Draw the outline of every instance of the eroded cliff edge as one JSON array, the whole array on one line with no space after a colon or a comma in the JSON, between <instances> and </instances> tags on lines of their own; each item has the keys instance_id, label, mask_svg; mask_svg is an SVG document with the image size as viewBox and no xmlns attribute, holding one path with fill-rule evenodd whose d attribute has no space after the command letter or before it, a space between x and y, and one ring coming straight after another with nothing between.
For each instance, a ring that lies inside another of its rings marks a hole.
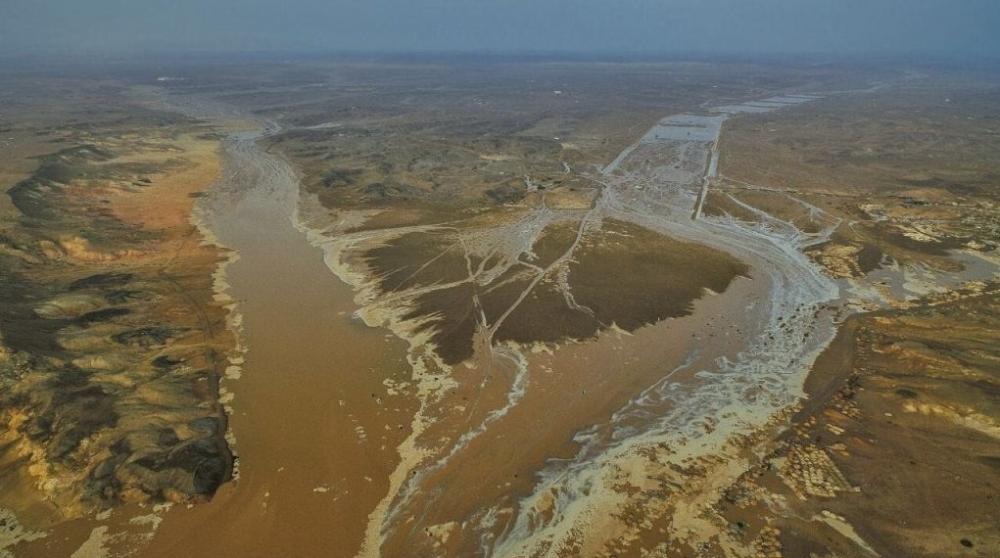
<instances>
[{"instance_id":1,"label":"eroded cliff edge","mask_svg":"<svg viewBox=\"0 0 1000 558\"><path fill-rule=\"evenodd\" d=\"M110 83L74 82L71 88L49 83L30 93L20 83L6 91L13 110L5 111L3 125L8 142L0 177L6 194L0 202L0 482L15 504L39 497L65 516L79 515L124 502L166 501L189 502L207 498L231 475L233 458L225 438L226 418L218 397L219 379L234 341L226 326L226 310L213 292L213 273L224 254L204 239L190 217L197 199L219 174L218 141L212 130L193 120L140 106L126 88Z\"/></svg>"}]
</instances>

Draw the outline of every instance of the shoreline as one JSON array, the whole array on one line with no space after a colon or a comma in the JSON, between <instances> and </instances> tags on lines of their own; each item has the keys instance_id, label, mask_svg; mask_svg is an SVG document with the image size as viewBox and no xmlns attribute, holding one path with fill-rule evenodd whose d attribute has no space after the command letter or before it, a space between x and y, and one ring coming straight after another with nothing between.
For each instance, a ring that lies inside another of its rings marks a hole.
<instances>
[{"instance_id":1,"label":"shoreline","mask_svg":"<svg viewBox=\"0 0 1000 558\"><path fill-rule=\"evenodd\" d=\"M204 208L204 199L200 198L189 217L191 222L201 234L201 244L215 247L223 255L212 274L212 283L215 302L219 303L226 311L226 327L233 337L235 345L225 357L227 365L220 375L218 389L218 399L224 410L226 423L225 438L233 458L229 483L239 479L239 461L236 437L231 424L231 418L234 413L232 403L234 396L225 384L239 379L242 373L242 366L247 351L242 323L243 318L238 303L231 295L231 286L228 281L227 269L241 259L239 253L225 246L216 236L210 226L205 223L203 213L210 210ZM212 185L205 190L211 191Z\"/></svg>"},{"instance_id":2,"label":"shoreline","mask_svg":"<svg viewBox=\"0 0 1000 558\"><path fill-rule=\"evenodd\" d=\"M624 446L609 451L602 458L607 465L595 465L595 457L582 452L573 466L579 471L573 492L589 496L565 502L567 517L541 530L529 526L545 523L538 510L546 509L545 494L567 484L566 476L557 467L545 476L533 496L520 504L529 511L521 514L514 533L506 533L493 552L507 553L526 552L545 545L566 543L595 520L598 508L609 511L620 507L625 502L610 488L604 489L604 496L594 496L594 485L608 482L602 469L611 469L616 462L628 461L641 448L666 444L671 446L670 462L681 463L719 450L741 434L749 434L767 424L775 414L793 405L804 395L802 389L811 364L833 338L832 322L823 334L814 330L820 309L838 297L836 284L824 277L794 242L729 223L706 219L691 221L688 198L698 201L696 192L671 193L673 205L665 205L666 219L645 208L646 193L628 189L628 173L625 179L605 176L607 190L601 201L613 215L668 234L695 241L750 259L752 273L769 275L769 308L760 333L747 338L751 356L743 373L748 386L763 380L773 383L767 390L776 400L769 404L747 407L738 391L725 398L728 402L713 407L711 390L696 397L696 392L685 395L685 406L711 410L712 426L708 435L689 429L701 422L690 417L670 428L663 427L638 437L632 436ZM660 142L660 132L670 138L669 123L680 120L686 129L688 116L678 115L661 119L639 142L626 148L625 157L616 158L613 171L645 147ZM800 352L792 347L769 349L766 334L773 340L789 340L780 318L791 318L802 323L800 332L806 332L813 345ZM769 355L789 362L770 364L783 369L790 366L800 371L796 374L769 375L756 360ZM680 184L705 184L704 174L713 172L710 148L697 176L675 178ZM805 288L801 279L774 274L793 273L797 265L779 265L773 260L797 262L815 284ZM724 117L711 119L715 131L708 145L712 147L718 139ZM741 368L738 360L732 363L734 373ZM693 400L707 398L705 404L694 404ZM699 440L700 447L691 446L694 439ZM678 454L677 441L685 451ZM679 440L678 428L686 434ZM585 499L595 500L588 506ZM746 413L756 408L752 416ZM816 318L810 316L815 308Z\"/></svg>"},{"instance_id":3,"label":"shoreline","mask_svg":"<svg viewBox=\"0 0 1000 558\"><path fill-rule=\"evenodd\" d=\"M202 222L211 229L216 240L239 255L225 266L226 296L237 301L233 324L241 327L245 360L232 363L242 375L222 394L232 411L231 422L240 458L239 477L224 486L211 502L188 509L176 509L164 514L155 539L141 554L145 556L169 556L194 549L222 556L239 556L268 549L287 551L296 547L308 555L335 547L339 556L354 556L350 541L361 536L357 504L378 497L384 479L366 468L366 463L393 462L380 456L379 438L397 438L380 426L410 411L399 395L374 398L374 392L383 389L381 374L357 374L367 368L386 369L386 378L395 375L399 345L385 338L384 330L357 325L344 310L353 307L352 290L326 268L321 250L311 244L297 222L298 184L295 171L279 156L265 152L259 140L278 128L265 122L260 131L236 130L227 143L228 172L206 204ZM347 462L335 456L352 452L370 456ZM304 528L314 535L303 539L297 533ZM240 532L239 543L225 543Z\"/></svg>"}]
</instances>

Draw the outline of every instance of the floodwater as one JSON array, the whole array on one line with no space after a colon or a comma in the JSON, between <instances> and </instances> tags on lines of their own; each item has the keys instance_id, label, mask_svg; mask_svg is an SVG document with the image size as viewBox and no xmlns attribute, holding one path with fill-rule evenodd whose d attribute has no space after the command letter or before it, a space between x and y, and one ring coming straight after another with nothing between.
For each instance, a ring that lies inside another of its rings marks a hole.
<instances>
[{"instance_id":1,"label":"floodwater","mask_svg":"<svg viewBox=\"0 0 1000 558\"><path fill-rule=\"evenodd\" d=\"M370 518L362 556L456 555L519 556L579 543L598 545L628 526L609 525L623 494L612 471L628 469L642 449L669 443L681 457L710 454L731 434L748 431L796 400L810 362L833 334L832 322L820 307L837 296L836 285L823 277L801 250L826 238L832 227L811 235L776 222L760 227L719 219L691 219L697 193L715 169L710 156L727 113L717 109L715 115L677 115L664 118L601 171L605 187L590 216L619 219L732 253L752 265L751 280L738 280L724 293L697 301L692 315L655 324L627 336L611 330L596 340L533 353L529 347L503 347L521 366L516 376L495 373L494 363L483 361L471 370L459 365L447 375L451 388L426 391L420 399L425 435L413 434L399 450L403 457L387 496ZM363 231L356 241L337 233L337 227L327 222L329 232L316 234L334 270L363 290L372 282L350 271L352 243L397 235L398 231ZM373 296L364 311L378 323L392 318ZM518 231L536 230L523 224L551 217L543 206L518 223ZM489 390L487 399L479 399L474 412L467 401ZM771 110L805 101L774 102Z\"/></svg>"},{"instance_id":2,"label":"floodwater","mask_svg":"<svg viewBox=\"0 0 1000 558\"><path fill-rule=\"evenodd\" d=\"M233 319L245 351L224 381L240 474L207 504L158 511L138 535L115 538L118 529L135 529L136 510L120 510L107 520L78 523L71 531L54 533L81 556L133 551L136 556L303 556L518 555L565 541L612 514L618 494L605 475L644 447L669 441L687 454L709 452L724 436L756 425L794 400L812 358L828 339L831 329L814 330L819 306L837 295L834 286L819 276L800 250L806 243L820 240L776 227L754 229L738 223L689 218L727 110L713 116L680 115L663 119L603 171L607 185L594 213L630 221L679 238L701 241L750 261L753 279L737 279L725 293L698 300L693 314L626 334L610 330L595 341L534 353L524 347L497 347L495 360L455 368L436 392L392 387L415 384L414 345L358 319L357 287L344 283L352 273L339 258L337 242L298 225L299 181L287 161L262 149L257 140L278 130L273 123L233 133L225 145L225 174L199 208L202 228L237 255L223 270L220 295L235 300ZM775 106L805 102L805 97L774 101ZM592 530L595 540L617 531Z\"/></svg>"},{"instance_id":3,"label":"floodwater","mask_svg":"<svg viewBox=\"0 0 1000 558\"><path fill-rule=\"evenodd\" d=\"M386 394L383 379L408 372L404 344L381 329L370 328L353 318L352 291L326 268L321 251L310 244L294 222L299 187L294 173L285 161L262 150L256 143L258 132L237 134L227 145L226 177L204 206L203 220L221 244L237 252L239 258L225 268L229 294L237 301L246 352L240 378L225 385L234 395L231 424L239 460L239 479L223 487L210 504L168 512L145 556L267 556L290 555L354 556L370 510L386 490L385 479L394 466L395 451L412 412L405 403Z\"/></svg>"},{"instance_id":4,"label":"floodwater","mask_svg":"<svg viewBox=\"0 0 1000 558\"><path fill-rule=\"evenodd\" d=\"M241 354L234 356L221 388L229 402L230 426L237 458L237 478L223 486L209 503L191 506L126 507L109 515L58 524L45 538L17 548L19 556L217 556L354 556L359 550L369 514L387 491L387 479L397 460L396 448L407 433L414 407L386 390L384 380L409 375L405 344L384 330L368 327L354 317L353 291L326 268L322 254L295 225L298 190L297 176L283 159L262 150L256 140L276 129L268 123L263 129L235 132L225 144L224 175L201 202L197 216L203 231L235 255L217 277L218 297L234 301L231 322L240 333Z\"/></svg>"},{"instance_id":5,"label":"floodwater","mask_svg":"<svg viewBox=\"0 0 1000 558\"><path fill-rule=\"evenodd\" d=\"M641 493L641 487L654 480L655 466L646 473L636 456L657 446L668 445L674 453L669 462L679 465L692 456L722 456L724 441L732 435L751 431L801 396L802 383L814 358L831 339L834 329L831 317L822 307L838 298L838 288L804 256L803 249L828 237L836 223L811 235L762 213L765 225L753 226L730 219L701 218L697 209L698 196L717 169L714 150L721 127L730 113L773 110L814 99L810 96L768 98L768 107L743 105L708 109L718 115L676 115L663 119L603 170L605 186L597 206L604 215L632 222L677 238L693 240L736 255L751 265L754 288L749 294L736 284L719 297L731 301L718 315L736 326L738 354L733 355L724 329L715 329L715 338L702 338L685 360L672 362L675 367L614 413L611 420L576 433L580 449L572 459L552 460L541 473L531 494L521 500L510 527L489 546L494 556L527 555L547 549L580 548L596 552L610 538L626 539L638 530L621 519L609 519L624 509L629 489ZM619 471L629 471L628 489L622 489Z\"/></svg>"}]
</instances>

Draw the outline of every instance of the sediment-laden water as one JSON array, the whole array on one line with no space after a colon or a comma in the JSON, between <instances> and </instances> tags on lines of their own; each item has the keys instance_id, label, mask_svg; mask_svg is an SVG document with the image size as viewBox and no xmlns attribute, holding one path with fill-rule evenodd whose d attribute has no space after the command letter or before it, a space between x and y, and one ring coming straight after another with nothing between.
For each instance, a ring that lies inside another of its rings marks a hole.
<instances>
[{"instance_id":1,"label":"sediment-laden water","mask_svg":"<svg viewBox=\"0 0 1000 558\"><path fill-rule=\"evenodd\" d=\"M235 132L225 143L225 174L201 207L202 223L237 259L225 268L226 294L235 300L245 352L238 380L227 382L226 389L233 394L231 423L240 464L238 479L222 490L209 505L168 513L150 549L154 555L177 556L184 548L201 555L354 555L368 515L385 490L403 425L409 423L412 405L384 393L384 379L408 373L403 343L383 330L368 328L353 317L352 290L328 271L321 251L313 247L297 225L298 179L286 160L261 148L260 139L278 128L266 121L261 128Z\"/></svg>"},{"instance_id":2,"label":"sediment-laden water","mask_svg":"<svg viewBox=\"0 0 1000 558\"><path fill-rule=\"evenodd\" d=\"M385 331L350 319L355 312L373 326L394 324L365 289L365 272L346 256L350 243L321 208L309 204L300 210L296 176L284 160L261 149L258 138L275 129L236 133L227 144L228 176L207 203L204 221L222 243L240 255L226 270L229 294L237 300L247 351L241 379L234 383L233 422L242 477L208 506L174 520L168 516L157 538L170 544L172 531L197 517L198 531L217 537L217 531L253 530L254 546L285 546L323 540L313 529L339 533L335 554L402 555L418 529L406 524L442 506L464 522L422 521L440 548L500 556L537 552L576 539L623 503L612 474L644 447L670 444L677 462L718 452L733 435L760 427L771 415L795 401L811 361L832 335L832 324L820 307L837 296L837 289L801 251L824 239L835 223L812 235L764 214L756 227L733 220L692 216L704 180L717 165L716 140L727 114L742 111L742 105L709 116L681 115L663 119L598 178L605 186L590 219L616 218L732 253L752 265L751 279L698 306L691 319L658 329L660 338L674 350L633 364L648 384L628 386L633 395L606 399L588 419L552 423L552 431L523 430L529 417L559 393L547 390L541 366L566 374L582 365L569 357L583 348L558 348L555 355L535 355L511 344L499 346L490 363L500 379L488 389L500 390L477 420L457 427L436 447L427 447L426 430L455 421L436 406L469 380L453 369L445 381L428 372L440 367L421 345L427 340L404 329L394 329L409 345L385 340ZM458 470L490 469L506 436L534 436L560 443L561 455L515 456L513 470L528 478L498 500L481 487L452 482L434 487ZM373 409L330 414L308 406L315 399L352 409L363 401L384 397L383 376L401 373L393 421ZM394 435L380 439L376 453L348 452L359 435L346 426L383 430L395 421ZM741 328L725 340L712 340L710 322L721 313ZM606 334L584 366L598 365L616 342ZM309 499L342 499L354 514L337 513L337 505L313 506ZM464 506L451 503L455 498L433 494L445 488L463 494ZM679 340L690 331L703 332L693 343ZM353 362L343 354L351 349L367 364ZM768 103L770 109L807 100ZM371 386L349 384L367 375ZM303 374L298 382L287 381L295 369ZM394 357L384 356L386 345L395 347ZM571 405L565 411L582 414L582 408ZM316 415L331 422L318 428ZM302 212L308 224L292 222ZM746 110L764 110L758 102ZM331 452L342 456L331 465Z\"/></svg>"},{"instance_id":3,"label":"sediment-laden water","mask_svg":"<svg viewBox=\"0 0 1000 558\"><path fill-rule=\"evenodd\" d=\"M539 348L491 341L471 362L449 368L427 350L427 334L404 325L371 288L371 278L350 251L360 244L398 237L405 229L344 234L347 225L364 222L365 212L330 212L300 195L297 174L285 159L264 149L261 139L280 130L277 124L244 117L223 104L172 98L173 108L229 126L233 130L224 144L224 176L201 202L197 216L203 231L233 254L218 276L219 297L232 302L231 326L239 331L242 352L234 356L224 387L239 475L205 505L159 512L151 538L135 548L141 556L247 555L407 556L413 553L506 556L544 554L569 544L596 549L606 537L631 537L630 527L613 519L630 500L623 481L641 491L651 473L637 457L649 448L670 447L669 463L684 465L701 456L720 454L733 436L750 432L798 399L809 365L833 335L833 322L823 306L838 297L838 288L803 253L804 247L825 240L837 222L817 213L820 232L808 233L758 210L758 224L701 215L697 207L718 165L717 138L728 114L769 110L812 100L811 96L787 96L718 109L710 114L668 116L591 179L602 184L598 201L582 218L577 240L586 227L606 219L625 221L733 254L751 266L750 279L737 279L725 292L695 301L691 314L626 333L609 329L590 342ZM543 204L501 233L503 251L529 250L542 230L561 216ZM93 531L113 546L104 523Z\"/></svg>"},{"instance_id":4,"label":"sediment-laden water","mask_svg":"<svg viewBox=\"0 0 1000 558\"><path fill-rule=\"evenodd\" d=\"M725 353L724 344L707 340L690 349L683 360L665 368L665 375L615 412L610 420L575 435L581 449L572 459L553 461L540 474L532 493L520 502L515 522L489 548L495 556L519 555L577 545L628 502L621 495L621 477L615 473L633 462L639 451L663 445L671 447L671 461L679 465L690 464L694 458L722 453L725 443L738 434L751 432L802 395L801 387L810 365L835 332L830 315L822 311L824 305L838 297L838 287L802 252L808 245L825 241L838 224L832 220L818 233L806 234L793 225L758 211L760 222L755 227L733 219L701 217L695 208L704 194L698 192L718 170L717 138L728 113L761 112L807 101L813 97L773 98L770 103L720 107L720 115L680 115L664 118L603 171L605 187L597 208L605 215L628 220L675 237L690 239L735 254L750 264L757 287L740 312L725 318L740 324L741 347L735 355ZM644 482L640 471L633 482L639 487Z\"/></svg>"}]
</instances>

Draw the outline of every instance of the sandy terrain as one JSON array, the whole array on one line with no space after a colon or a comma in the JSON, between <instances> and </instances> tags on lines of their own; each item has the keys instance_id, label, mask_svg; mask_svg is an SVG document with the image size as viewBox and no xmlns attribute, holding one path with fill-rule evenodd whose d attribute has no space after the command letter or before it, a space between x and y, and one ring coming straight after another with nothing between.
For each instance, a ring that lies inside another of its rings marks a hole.
<instances>
[{"instance_id":1,"label":"sandy terrain","mask_svg":"<svg viewBox=\"0 0 1000 558\"><path fill-rule=\"evenodd\" d=\"M621 117L598 108L607 104L606 68L496 68L494 77L456 68L455 88L440 88L437 68L345 66L331 79L319 63L285 85L285 69L264 68L252 88L227 73L131 92L146 108L199 119L206 134L172 137L187 166L161 156L167 190L138 186L109 194L113 222L169 234L154 256L71 236L40 247L97 268L135 259L190 270L188 281L212 296L213 323L227 330L208 407L226 416L225 445L235 458L229 479L209 498L143 494L69 518L33 524L29 513L6 519L17 556L679 556L987 556L998 542L989 527L995 493L995 273L989 196L977 190L991 171L973 158L956 160L959 169L892 179L894 165L911 165L899 142L887 163L817 145L809 114L840 124L844 108L894 87L915 88L909 75L859 86L866 79L760 69L769 87L698 68L672 68L696 84L719 78L722 87L670 102L658 100L658 82L641 68L621 69L637 86L622 99ZM102 310L89 293L47 299L34 314L51 321ZM114 366L111 355L91 350L73 362L89 369ZM868 173L896 189L837 188ZM918 518L910 485L925 485L918 497L945 517ZM36 196L14 191L17 209L44 215ZM945 498L951 489L970 502L967 517ZM821 158L831 153L850 162L845 172ZM841 128L821 141L850 145ZM134 153L118 163L150 163ZM921 132L905 139L930 146ZM183 314L158 305L159 315Z\"/></svg>"},{"instance_id":2,"label":"sandy terrain","mask_svg":"<svg viewBox=\"0 0 1000 558\"><path fill-rule=\"evenodd\" d=\"M4 506L17 515L8 525L30 524L37 546L23 552L52 552L53 538L43 535L53 525L67 525L119 505L159 502L188 503L206 501L230 475L232 460L225 438L226 420L217 385L226 364L223 355L234 343L225 323L225 309L213 298L212 273L221 259L220 251L206 243L189 217L198 192L208 187L220 173L215 144L196 123L134 106L121 89L101 90L85 84L77 90L105 100L109 96L123 103L117 109L103 112L86 130L44 126L26 113L18 123L18 142L47 144L47 150L8 192L10 209L3 220L3 302L1 364L3 372ZM60 100L44 96L35 102L54 103L67 119L86 114L97 100ZM173 123L168 133L156 127L165 121Z\"/></svg>"}]
</instances>

